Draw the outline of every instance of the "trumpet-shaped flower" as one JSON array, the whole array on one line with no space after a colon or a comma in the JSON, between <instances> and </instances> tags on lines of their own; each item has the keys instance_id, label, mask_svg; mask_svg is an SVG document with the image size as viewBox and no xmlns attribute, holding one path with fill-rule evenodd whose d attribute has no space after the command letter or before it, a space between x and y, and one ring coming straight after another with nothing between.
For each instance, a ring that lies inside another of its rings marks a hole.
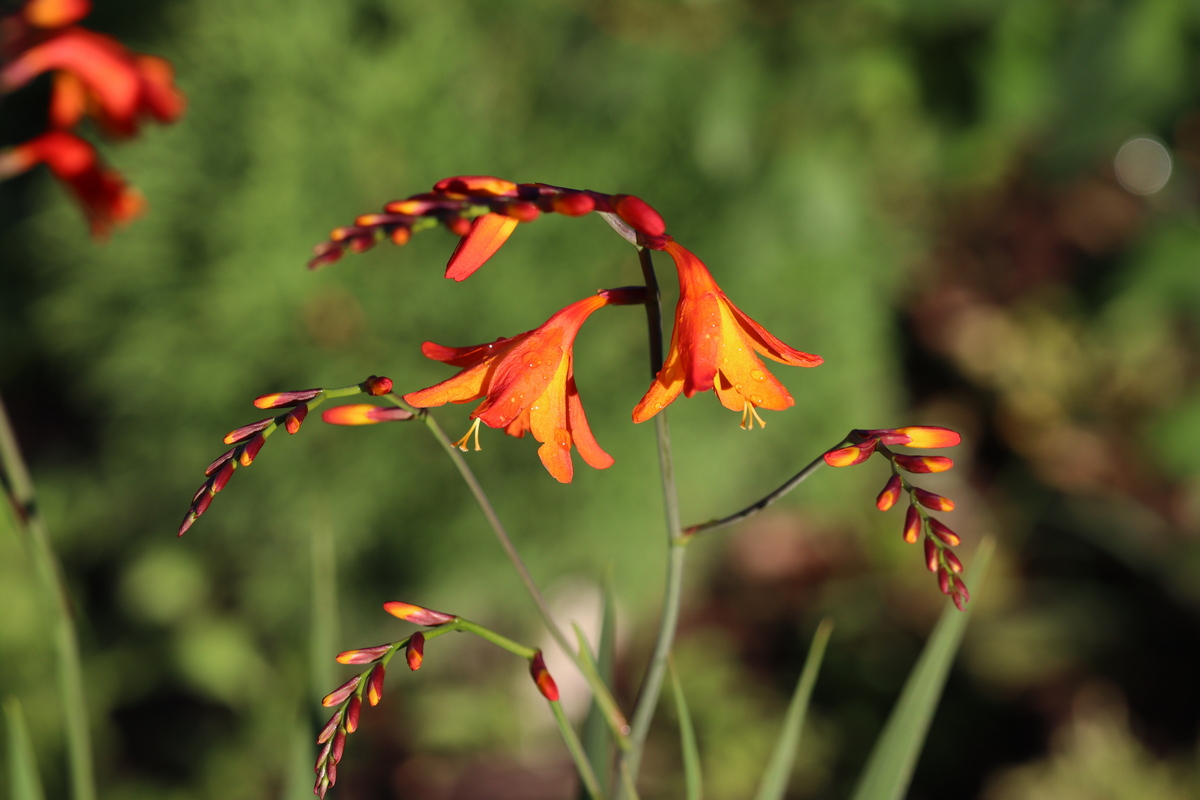
<instances>
[{"instance_id":1,"label":"trumpet-shaped flower","mask_svg":"<svg viewBox=\"0 0 1200 800\"><path fill-rule=\"evenodd\" d=\"M681 392L687 397L712 389L726 408L742 412L742 428L751 429L755 421L764 425L755 408L782 410L794 405L794 399L787 390L765 367L756 352L778 362L795 366L814 367L824 362L821 357L793 349L775 337L738 309L723 293L703 263L692 253L668 238L663 248L674 259L679 277L680 291L670 349L663 366L633 413L634 422L644 422L676 399Z\"/></svg>"},{"instance_id":2,"label":"trumpet-shaped flower","mask_svg":"<svg viewBox=\"0 0 1200 800\"><path fill-rule=\"evenodd\" d=\"M569 483L574 475L570 450L573 445L587 464L600 470L612 465L614 459L601 449L590 431L574 380L572 346L580 327L593 312L606 305L644 304L646 292L641 288L606 290L564 308L534 330L487 344L455 348L425 342L421 348L426 357L464 368L457 375L434 386L404 395L405 401L418 408L485 399L471 414L474 424L458 445L463 450L471 433L475 433L478 450L478 424L505 429L508 434L521 438L528 430L541 445L538 452L544 467L560 482Z\"/></svg>"},{"instance_id":3,"label":"trumpet-shaped flower","mask_svg":"<svg viewBox=\"0 0 1200 800\"><path fill-rule=\"evenodd\" d=\"M90 223L93 237L104 238L115 224L124 224L137 216L144 210L144 202L140 193L129 187L119 173L103 167L95 150L89 143L72 134L61 131L50 131L21 144L0 151L0 179L21 173L43 162L59 180L68 187L84 210Z\"/></svg>"}]
</instances>

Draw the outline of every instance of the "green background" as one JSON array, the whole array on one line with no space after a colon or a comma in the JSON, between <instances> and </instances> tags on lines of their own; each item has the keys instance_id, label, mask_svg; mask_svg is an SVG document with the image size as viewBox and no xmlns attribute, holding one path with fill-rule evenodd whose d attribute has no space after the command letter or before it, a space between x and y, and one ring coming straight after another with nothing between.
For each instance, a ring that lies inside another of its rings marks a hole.
<instances>
[{"instance_id":1,"label":"green background","mask_svg":"<svg viewBox=\"0 0 1200 800\"><path fill-rule=\"evenodd\" d=\"M314 700L349 675L331 656L407 634L379 605L397 599L458 613L533 645L541 636L531 607L446 457L417 425L333 429L312 418L296 437L275 436L181 541L173 533L224 432L258 418L249 400L268 391L344 385L381 373L409 392L452 374L419 354L421 340L461 346L526 331L593 290L638 282L637 256L597 218L546 217L517 230L504 249L465 284L440 278L454 238L435 230L308 274L303 263L328 230L451 175L476 174L639 195L663 213L671 233L706 262L733 302L786 342L827 359L818 370L773 369L797 401L751 434L708 393L670 407L685 522L699 522L751 503L854 428L940 423L964 432L955 471L918 484L954 498L965 558L986 533L1000 546L910 795L915 798L1195 797L1200 662L1186 653L1200 630L1200 274L1196 171L1200 166L1200 9L1184 0L967 0L462 2L148 1L100 4L85 24L171 60L190 105L181 122L101 150L148 197L148 213L98 246L63 191L42 171L0 184L0 386L18 430L78 608L101 791L106 798L300 797L309 792ZM713 799L746 797L755 785L817 619L832 614L835 629L793 785L796 797L845 797L942 601L916 549L900 542L901 510L880 514L871 503L887 472L880 460L819 476L752 523L695 543L678 652ZM597 473L576 460L576 482L561 487L542 470L534 443L484 431L484 451L469 456L539 581L567 616L591 623L598 580L611 571L620 607L619 693L628 708L649 646L665 563L652 427L628 421L648 382L641 310L615 307L595 314L576 343L576 377L595 435L617 464ZM567 758L521 664L472 640L432 642L420 674L393 668L382 708L365 710L334 789L335 797L568 797ZM0 687L23 701L50 795L63 796L61 733L47 636L28 559L6 516L0 520ZM1174 156L1174 174L1162 192L1141 198L1120 188L1111 166L1120 144L1137 135L1157 136ZM679 796L681 773L670 701L665 699L646 764L645 797ZM48 87L39 84L3 100L0 145L38 132ZM469 405L435 412L454 437L466 429ZM658 260L670 309L676 290L668 260ZM329 566L337 576L336 598L314 581Z\"/></svg>"}]
</instances>

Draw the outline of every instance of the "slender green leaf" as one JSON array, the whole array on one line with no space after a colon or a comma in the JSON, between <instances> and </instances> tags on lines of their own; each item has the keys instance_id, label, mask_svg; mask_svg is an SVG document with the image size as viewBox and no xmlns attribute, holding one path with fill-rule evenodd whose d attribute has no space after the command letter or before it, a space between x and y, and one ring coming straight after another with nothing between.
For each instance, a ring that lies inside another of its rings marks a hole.
<instances>
[{"instance_id":1,"label":"slender green leaf","mask_svg":"<svg viewBox=\"0 0 1200 800\"><path fill-rule=\"evenodd\" d=\"M8 765L10 777L10 800L44 800L44 795L31 742L19 701L14 697L9 696L4 702L8 744L7 751Z\"/></svg>"},{"instance_id":2,"label":"slender green leaf","mask_svg":"<svg viewBox=\"0 0 1200 800\"><path fill-rule=\"evenodd\" d=\"M965 579L975 598L967 611L961 612L947 602L947 606L909 677L895 706L870 756L853 795L853 800L900 800L906 792L951 666L959 646L973 603L977 602L987 567L994 549L994 540L989 537L981 542Z\"/></svg>"},{"instance_id":3,"label":"slender green leaf","mask_svg":"<svg viewBox=\"0 0 1200 800\"><path fill-rule=\"evenodd\" d=\"M755 800L781 800L785 794L800 740L812 692L833 626L832 619L826 618L818 625L776 744L755 796Z\"/></svg>"},{"instance_id":4,"label":"slender green leaf","mask_svg":"<svg viewBox=\"0 0 1200 800\"><path fill-rule=\"evenodd\" d=\"M673 658L668 661L669 672L678 716L685 775L686 796L687 800L702 800L702 774L698 746L691 716Z\"/></svg>"},{"instance_id":5,"label":"slender green leaf","mask_svg":"<svg viewBox=\"0 0 1200 800\"><path fill-rule=\"evenodd\" d=\"M583 728L583 746L605 796L609 796L611 767L613 756L613 739L605 713L593 697ZM593 660L597 673L604 685L612 686L614 665L615 613L610 575L606 575L602 588L602 600L598 652ZM587 659L592 656L586 640L576 629L582 658Z\"/></svg>"}]
</instances>

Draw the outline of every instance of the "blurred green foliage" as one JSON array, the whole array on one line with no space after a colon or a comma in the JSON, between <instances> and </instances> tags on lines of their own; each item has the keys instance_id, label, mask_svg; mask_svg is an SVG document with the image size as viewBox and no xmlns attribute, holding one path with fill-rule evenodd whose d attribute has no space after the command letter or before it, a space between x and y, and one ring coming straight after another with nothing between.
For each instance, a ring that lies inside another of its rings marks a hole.
<instances>
[{"instance_id":1,"label":"blurred green foliage","mask_svg":"<svg viewBox=\"0 0 1200 800\"><path fill-rule=\"evenodd\" d=\"M344 385L380 373L411 391L450 374L418 353L423 339L459 346L523 332L592 290L640 281L635 254L598 219L545 218L522 228L487 266L461 286L439 277L454 240L439 230L306 274L308 250L334 226L459 173L637 194L653 204L744 310L789 343L827 358L819 370L776 370L798 402L751 436L708 394L670 407L685 521L698 522L751 503L853 427L945 423L968 435L956 471L923 483L960 501L952 522L970 541L995 530L1001 547L911 797L995 797L1063 796L1099 782L1162 798L1193 772L1199 692L1182 645L1200 634L1200 346L1196 169L1200 169L1200 9L1185 0L1081 1L585 0L520 4L218 0L142 3L99 5L90 22L174 63L190 105L184 120L105 153L149 198L148 214L98 247L58 186L40 174L0 184L0 388L13 414L79 608L102 791L110 799L301 796L309 786L294 766L316 700L338 680L334 652L398 637L379 604L395 598L454 611L532 643L540 636L530 606L446 459L416 425L334 430L311 419L296 437L276 436L181 542L171 535L224 432L256 418L249 400L265 391ZM883 473L873 465L823 474L744 529L697 543L679 658L714 799L750 794L817 618L837 621L794 782L798 796L845 796L941 604L916 552L899 541L900 518L870 508ZM627 416L647 384L641 311L613 307L591 320L576 344L577 379L596 436L617 464L561 487L542 471L531 442L484 431L484 451L469 455L538 579L566 604L611 566L622 611L620 665L627 700L643 662L663 568L653 433ZM567 790L555 733L519 665L474 642L438 640L419 676L392 675L383 708L370 710L349 748L337 794L392 797L562 796ZM0 534L0 686L21 698L50 796L62 796L58 714L28 561L3 517ZM1139 198L1120 189L1110 164L1132 135L1158 136L1174 155L1175 175L1160 194ZM677 738L664 715L648 762L648 798L681 792ZM38 87L5 101L0 144L30 134L38 113ZM316 573L336 559L336 607L312 608ZM1106 722L1081 721L1073 698L1103 687ZM465 406L436 412L450 433L466 428ZM314 636L333 647L313 665Z\"/></svg>"}]
</instances>

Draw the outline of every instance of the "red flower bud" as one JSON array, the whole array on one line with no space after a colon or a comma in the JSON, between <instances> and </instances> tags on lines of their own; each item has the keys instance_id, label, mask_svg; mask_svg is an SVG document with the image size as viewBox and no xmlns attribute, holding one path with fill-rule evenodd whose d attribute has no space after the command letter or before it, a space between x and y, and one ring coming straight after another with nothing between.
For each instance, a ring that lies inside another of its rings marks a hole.
<instances>
[{"instance_id":1,"label":"red flower bud","mask_svg":"<svg viewBox=\"0 0 1200 800\"><path fill-rule=\"evenodd\" d=\"M274 418L267 418L241 427L232 431L225 436L223 441L227 444L232 444L243 441L274 423Z\"/></svg>"},{"instance_id":2,"label":"red flower bud","mask_svg":"<svg viewBox=\"0 0 1200 800\"><path fill-rule=\"evenodd\" d=\"M254 400L254 406L263 409L292 406L312 400L324 390L320 389L311 389L298 391L275 393L263 395Z\"/></svg>"},{"instance_id":3,"label":"red flower bud","mask_svg":"<svg viewBox=\"0 0 1200 800\"><path fill-rule=\"evenodd\" d=\"M356 675L329 694L322 699L321 704L326 707L331 707L339 705L347 699L355 690L358 686L361 679L361 675Z\"/></svg>"},{"instance_id":4,"label":"red flower bud","mask_svg":"<svg viewBox=\"0 0 1200 800\"><path fill-rule=\"evenodd\" d=\"M329 785L331 786L336 784L337 776L337 763L331 760L326 767L326 773Z\"/></svg>"},{"instance_id":5,"label":"red flower bud","mask_svg":"<svg viewBox=\"0 0 1200 800\"><path fill-rule=\"evenodd\" d=\"M389 235L391 240L395 245L400 246L406 245L411 238L411 229L404 226L397 226L391 230Z\"/></svg>"},{"instance_id":6,"label":"red flower bud","mask_svg":"<svg viewBox=\"0 0 1200 800\"><path fill-rule=\"evenodd\" d=\"M537 651L530 661L530 673L538 689L548 701L559 701L559 692L556 684L546 668L541 651Z\"/></svg>"},{"instance_id":7,"label":"red flower bud","mask_svg":"<svg viewBox=\"0 0 1200 800\"><path fill-rule=\"evenodd\" d=\"M956 446L961 442L961 437L957 432L943 427L929 426L910 426L896 429L894 433L906 435L911 439L904 446L923 449L935 449Z\"/></svg>"},{"instance_id":8,"label":"red flower bud","mask_svg":"<svg viewBox=\"0 0 1200 800\"><path fill-rule=\"evenodd\" d=\"M346 426L369 425L392 421L404 421L412 418L413 414L405 409L382 407L366 404L349 404L325 410L322 414L322 420L327 423Z\"/></svg>"},{"instance_id":9,"label":"red flower bud","mask_svg":"<svg viewBox=\"0 0 1200 800\"><path fill-rule=\"evenodd\" d=\"M417 632L412 635L406 648L406 659L410 670L415 671L419 669L422 664L425 638L423 633Z\"/></svg>"},{"instance_id":10,"label":"red flower bud","mask_svg":"<svg viewBox=\"0 0 1200 800\"><path fill-rule=\"evenodd\" d=\"M382 697L386 669L382 663L377 663L369 675L366 691L367 700L370 705L374 706L378 704Z\"/></svg>"},{"instance_id":11,"label":"red flower bud","mask_svg":"<svg viewBox=\"0 0 1200 800\"><path fill-rule=\"evenodd\" d=\"M917 488L914 493L918 502L922 505L933 510L947 512L952 510L956 507L953 501L937 494Z\"/></svg>"},{"instance_id":12,"label":"red flower bud","mask_svg":"<svg viewBox=\"0 0 1200 800\"><path fill-rule=\"evenodd\" d=\"M361 708L361 699L356 695L350 698L345 715L345 728L347 733L353 733L358 727Z\"/></svg>"},{"instance_id":13,"label":"red flower bud","mask_svg":"<svg viewBox=\"0 0 1200 800\"><path fill-rule=\"evenodd\" d=\"M631 195L613 195L610 199L613 208L619 217L639 232L652 236L662 236L666 230L665 222L659 213L643 200Z\"/></svg>"},{"instance_id":14,"label":"red flower bud","mask_svg":"<svg viewBox=\"0 0 1200 800\"><path fill-rule=\"evenodd\" d=\"M940 591L944 594L949 595L951 592L951 583L949 573L944 569L939 569L937 573L937 578Z\"/></svg>"},{"instance_id":15,"label":"red flower bud","mask_svg":"<svg viewBox=\"0 0 1200 800\"><path fill-rule=\"evenodd\" d=\"M393 387L393 382L390 378L372 375L364 381L363 386L367 393L373 396L382 396L391 392Z\"/></svg>"},{"instance_id":16,"label":"red flower bud","mask_svg":"<svg viewBox=\"0 0 1200 800\"><path fill-rule=\"evenodd\" d=\"M944 554L947 563L951 571L955 573L961 573L963 570L963 566L960 560L953 552L946 550Z\"/></svg>"},{"instance_id":17,"label":"red flower bud","mask_svg":"<svg viewBox=\"0 0 1200 800\"><path fill-rule=\"evenodd\" d=\"M566 192L552 197L551 206L554 211L563 215L573 217L586 215L595 209L596 205L594 200L587 194L580 192Z\"/></svg>"},{"instance_id":18,"label":"red flower bud","mask_svg":"<svg viewBox=\"0 0 1200 800\"><path fill-rule=\"evenodd\" d=\"M343 714L339 711L332 716L321 730L317 739L317 744L323 744L330 741L339 725Z\"/></svg>"},{"instance_id":19,"label":"red flower bud","mask_svg":"<svg viewBox=\"0 0 1200 800\"><path fill-rule=\"evenodd\" d=\"M385 644L367 648L350 650L339 653L336 657L337 662L343 664L363 664L373 662L383 657L391 648L391 644Z\"/></svg>"},{"instance_id":20,"label":"red flower bud","mask_svg":"<svg viewBox=\"0 0 1200 800\"><path fill-rule=\"evenodd\" d=\"M511 200L513 201L504 202L502 208L502 213L521 222L530 222L538 218L541 212L537 205L531 202L522 200Z\"/></svg>"},{"instance_id":21,"label":"red flower bud","mask_svg":"<svg viewBox=\"0 0 1200 800\"><path fill-rule=\"evenodd\" d=\"M916 507L910 504L906 512L905 521L903 531L903 538L906 543L912 544L916 542L921 532L922 522L920 515Z\"/></svg>"},{"instance_id":22,"label":"red flower bud","mask_svg":"<svg viewBox=\"0 0 1200 800\"><path fill-rule=\"evenodd\" d=\"M328 761L332 746L332 741L327 741L320 752L314 768L314 771L319 774L323 773Z\"/></svg>"},{"instance_id":23,"label":"red flower bud","mask_svg":"<svg viewBox=\"0 0 1200 800\"><path fill-rule=\"evenodd\" d=\"M335 764L341 760L343 754L347 732L344 728L339 728L336 732L332 740L332 748L330 754L329 760L331 764Z\"/></svg>"},{"instance_id":24,"label":"red flower bud","mask_svg":"<svg viewBox=\"0 0 1200 800\"><path fill-rule=\"evenodd\" d=\"M931 572L937 572L939 561L939 549L936 543L932 538L926 537L924 541L924 550L927 569Z\"/></svg>"},{"instance_id":25,"label":"red flower bud","mask_svg":"<svg viewBox=\"0 0 1200 800\"><path fill-rule=\"evenodd\" d=\"M875 450L877 442L874 438L866 442L836 449L825 453L823 457L827 464L834 467L841 467L857 465L867 460Z\"/></svg>"},{"instance_id":26,"label":"red flower bud","mask_svg":"<svg viewBox=\"0 0 1200 800\"><path fill-rule=\"evenodd\" d=\"M937 456L916 456L894 455L895 462L900 468L913 473L939 473L950 469L953 465L952 458Z\"/></svg>"},{"instance_id":27,"label":"red flower bud","mask_svg":"<svg viewBox=\"0 0 1200 800\"><path fill-rule=\"evenodd\" d=\"M239 463L243 466L249 466L262 448L265 442L265 437L260 433L240 447Z\"/></svg>"},{"instance_id":28,"label":"red flower bud","mask_svg":"<svg viewBox=\"0 0 1200 800\"><path fill-rule=\"evenodd\" d=\"M893 507L899 498L902 488L902 481L898 475L893 474L877 497L876 504L878 509L882 511L886 511Z\"/></svg>"},{"instance_id":29,"label":"red flower bud","mask_svg":"<svg viewBox=\"0 0 1200 800\"><path fill-rule=\"evenodd\" d=\"M209 491L205 491L193 504L191 512L197 517L203 514L207 509L211 503L214 495Z\"/></svg>"},{"instance_id":30,"label":"red flower bud","mask_svg":"<svg viewBox=\"0 0 1200 800\"><path fill-rule=\"evenodd\" d=\"M384 604L383 608L390 614L404 620L427 627L436 627L453 621L455 616L398 601L391 601Z\"/></svg>"},{"instance_id":31,"label":"red flower bud","mask_svg":"<svg viewBox=\"0 0 1200 800\"><path fill-rule=\"evenodd\" d=\"M457 194L476 195L481 194L497 196L515 196L517 192L517 185L509 181L489 176L455 176L440 180L434 185L434 190L438 192L449 192Z\"/></svg>"},{"instance_id":32,"label":"red flower bud","mask_svg":"<svg viewBox=\"0 0 1200 800\"><path fill-rule=\"evenodd\" d=\"M308 413L309 409L307 405L301 405L286 414L284 420L284 427L289 434L293 434L297 433Z\"/></svg>"},{"instance_id":33,"label":"red flower bud","mask_svg":"<svg viewBox=\"0 0 1200 800\"><path fill-rule=\"evenodd\" d=\"M225 462L212 478L212 487L211 491L214 493L221 491L226 485L231 477L235 469L235 463L230 459Z\"/></svg>"},{"instance_id":34,"label":"red flower bud","mask_svg":"<svg viewBox=\"0 0 1200 800\"><path fill-rule=\"evenodd\" d=\"M949 528L938 520L931 518L929 521L931 532L947 545L952 546L956 546L960 544L961 540L959 536Z\"/></svg>"},{"instance_id":35,"label":"red flower bud","mask_svg":"<svg viewBox=\"0 0 1200 800\"><path fill-rule=\"evenodd\" d=\"M472 220L462 217L457 214L449 214L444 218L443 223L448 230L455 235L461 237L465 236L470 232L472 224Z\"/></svg>"},{"instance_id":36,"label":"red flower bud","mask_svg":"<svg viewBox=\"0 0 1200 800\"><path fill-rule=\"evenodd\" d=\"M228 451L223 454L211 463L206 469L204 473L206 477L210 476L219 469L227 462L233 458L236 448Z\"/></svg>"}]
</instances>

